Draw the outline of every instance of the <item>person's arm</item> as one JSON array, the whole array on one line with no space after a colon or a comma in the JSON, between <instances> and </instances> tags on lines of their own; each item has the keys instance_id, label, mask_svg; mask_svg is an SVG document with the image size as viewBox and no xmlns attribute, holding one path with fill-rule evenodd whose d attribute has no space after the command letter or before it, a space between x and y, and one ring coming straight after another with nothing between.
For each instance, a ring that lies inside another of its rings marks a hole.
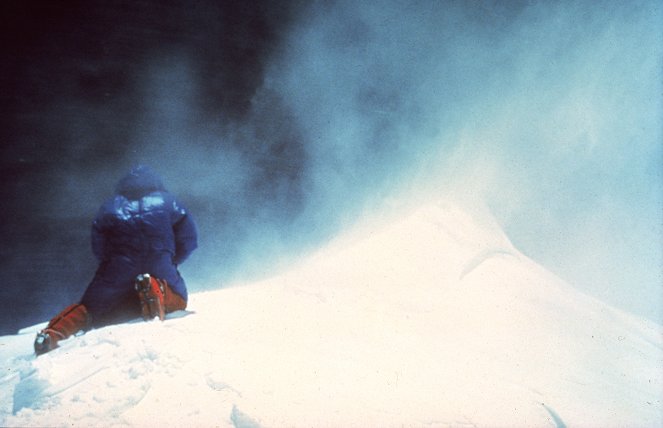
<instances>
[{"instance_id":1,"label":"person's arm","mask_svg":"<svg viewBox=\"0 0 663 428\"><path fill-rule=\"evenodd\" d=\"M180 207L180 211L183 215L173 226L175 238L175 254L173 258L173 262L178 265L184 262L197 247L197 228L190 214L184 208Z\"/></svg>"}]
</instances>

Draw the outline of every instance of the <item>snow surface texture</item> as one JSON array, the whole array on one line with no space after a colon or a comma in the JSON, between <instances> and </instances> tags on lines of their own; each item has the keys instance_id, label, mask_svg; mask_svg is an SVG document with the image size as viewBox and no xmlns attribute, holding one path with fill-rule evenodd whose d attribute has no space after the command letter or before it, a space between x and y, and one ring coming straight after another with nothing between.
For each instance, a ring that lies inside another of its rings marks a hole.
<instances>
[{"instance_id":1,"label":"snow surface texture","mask_svg":"<svg viewBox=\"0 0 663 428\"><path fill-rule=\"evenodd\" d=\"M35 327L1 339L0 426L199 426L272 427L377 426L644 427L663 426L663 327L624 313L578 292L514 249L501 230L488 221L480 222L452 203L427 205L388 225L345 236L281 276L251 285L192 295L189 311L173 314L165 322L136 322L99 329L63 342L60 349L36 359L31 353Z\"/></svg>"}]
</instances>

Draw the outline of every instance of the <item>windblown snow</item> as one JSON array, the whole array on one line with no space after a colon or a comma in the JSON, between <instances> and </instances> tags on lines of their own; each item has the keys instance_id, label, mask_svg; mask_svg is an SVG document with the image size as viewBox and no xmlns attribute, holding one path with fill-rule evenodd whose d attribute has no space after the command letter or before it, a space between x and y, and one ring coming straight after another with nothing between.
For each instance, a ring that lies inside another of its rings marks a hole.
<instances>
[{"instance_id":1,"label":"windblown snow","mask_svg":"<svg viewBox=\"0 0 663 428\"><path fill-rule=\"evenodd\" d=\"M442 202L418 208L398 220L351 234L330 244L286 273L258 283L192 295L188 312L175 313L164 322L136 322L95 330L63 342L61 348L36 359L31 353L35 327L0 339L1 376L0 399L0 426L200 426L271 427L462 426L558 427L663 426L663 328L620 311L580 293L517 251L496 225L473 216L453 203Z\"/></svg>"}]
</instances>

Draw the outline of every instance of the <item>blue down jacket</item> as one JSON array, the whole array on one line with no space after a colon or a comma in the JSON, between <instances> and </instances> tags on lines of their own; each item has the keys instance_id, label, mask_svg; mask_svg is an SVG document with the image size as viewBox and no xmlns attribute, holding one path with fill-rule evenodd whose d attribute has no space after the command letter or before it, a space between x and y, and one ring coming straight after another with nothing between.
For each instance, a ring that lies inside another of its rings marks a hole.
<instances>
[{"instance_id":1,"label":"blue down jacket","mask_svg":"<svg viewBox=\"0 0 663 428\"><path fill-rule=\"evenodd\" d=\"M187 291L185 283L177 269L197 246L197 233L195 224L190 214L164 187L159 176L144 165L134 169L117 184L115 196L101 206L92 226L92 250L100 264L81 301L89 312L93 326L100 326L140 316L140 304L134 286L135 277L144 272L167 281L173 291L187 300Z\"/></svg>"}]
</instances>

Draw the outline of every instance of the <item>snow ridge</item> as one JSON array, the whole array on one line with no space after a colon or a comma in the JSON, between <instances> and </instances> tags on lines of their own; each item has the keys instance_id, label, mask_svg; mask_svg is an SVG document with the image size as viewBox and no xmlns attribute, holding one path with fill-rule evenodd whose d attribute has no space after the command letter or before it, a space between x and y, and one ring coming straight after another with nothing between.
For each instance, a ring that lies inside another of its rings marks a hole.
<instances>
[{"instance_id":1,"label":"snow ridge","mask_svg":"<svg viewBox=\"0 0 663 428\"><path fill-rule=\"evenodd\" d=\"M36 359L31 354L31 343L38 326L1 339L0 426L219 426L236 428L282 426L371 426L472 427L663 426L662 402L663 327L622 312L577 291L517 251L494 223L477 219L452 202L426 205L387 225L336 241L282 275L253 284L191 295L190 308L196 312L172 314L165 322L136 322L99 329L65 341L60 349Z\"/></svg>"}]
</instances>

